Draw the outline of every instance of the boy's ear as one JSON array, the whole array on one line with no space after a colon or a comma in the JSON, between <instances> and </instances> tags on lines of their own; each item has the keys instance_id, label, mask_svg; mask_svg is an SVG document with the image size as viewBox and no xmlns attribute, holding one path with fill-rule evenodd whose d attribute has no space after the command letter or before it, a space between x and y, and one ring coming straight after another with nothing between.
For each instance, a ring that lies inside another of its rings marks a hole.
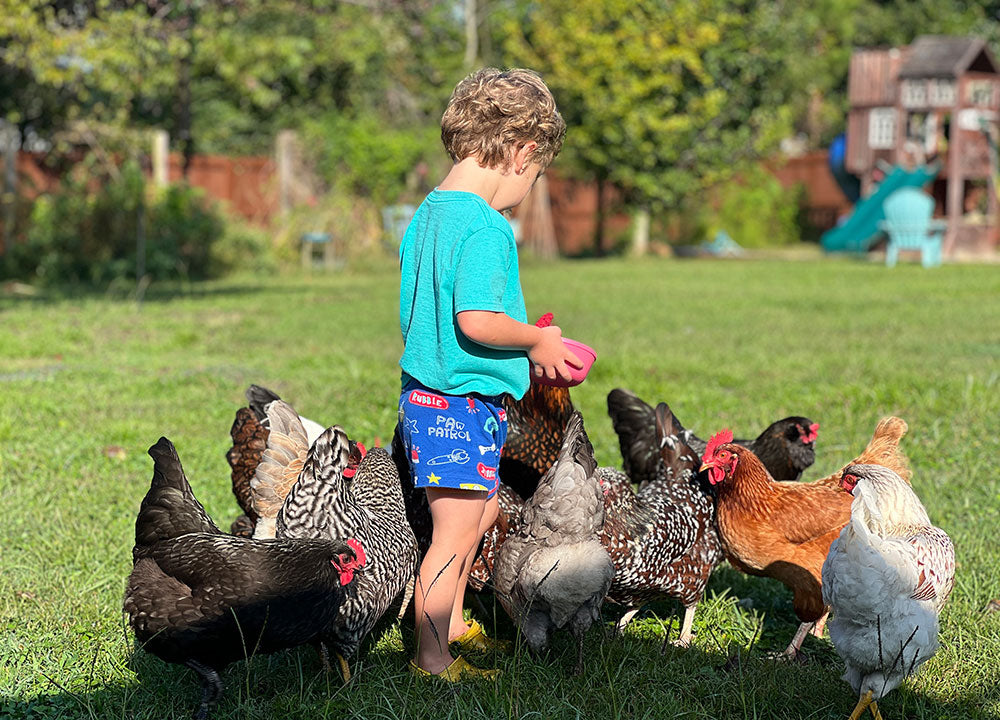
<instances>
[{"instance_id":1,"label":"boy's ear","mask_svg":"<svg viewBox=\"0 0 1000 720\"><path fill-rule=\"evenodd\" d=\"M532 140L525 143L517 149L514 156L513 169L516 174L520 175L525 171L530 163L530 157L538 147L538 143Z\"/></svg>"}]
</instances>

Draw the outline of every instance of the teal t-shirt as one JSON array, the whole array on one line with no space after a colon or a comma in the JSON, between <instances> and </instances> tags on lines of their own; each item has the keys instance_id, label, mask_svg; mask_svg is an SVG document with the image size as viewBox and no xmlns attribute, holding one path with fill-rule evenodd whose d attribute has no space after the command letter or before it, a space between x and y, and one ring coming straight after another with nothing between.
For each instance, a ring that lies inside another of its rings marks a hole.
<instances>
[{"instance_id":1,"label":"teal t-shirt","mask_svg":"<svg viewBox=\"0 0 1000 720\"><path fill-rule=\"evenodd\" d=\"M526 323L526 311L519 278L517 249L511 226L504 217L473 192L433 190L418 208L404 235L400 249L400 324L405 346L400 362L404 386L411 377L429 388L457 396L474 392L487 396L508 393L520 400L529 387L529 365L525 351L489 348L465 338L457 324L457 313L468 310L498 311Z\"/></svg>"}]
</instances>

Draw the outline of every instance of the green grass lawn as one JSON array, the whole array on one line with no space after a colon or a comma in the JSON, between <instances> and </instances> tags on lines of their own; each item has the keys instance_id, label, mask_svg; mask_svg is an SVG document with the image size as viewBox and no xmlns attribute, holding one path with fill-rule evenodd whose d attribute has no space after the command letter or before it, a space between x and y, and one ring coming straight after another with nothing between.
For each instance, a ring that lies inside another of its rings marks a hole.
<instances>
[{"instance_id":1,"label":"green grass lawn","mask_svg":"<svg viewBox=\"0 0 1000 720\"><path fill-rule=\"evenodd\" d=\"M237 513L228 478L229 427L249 382L272 387L306 416L343 427L363 442L392 437L398 384L397 274L389 262L362 272L264 281L246 279L149 292L143 305L107 296L0 301L0 717L168 718L189 716L201 693L194 673L134 650L120 612L138 505L148 487L153 463L144 451L163 434L174 442L196 494L223 528ZM903 446L914 466L913 485L935 522L954 539L958 563L956 587L942 615L941 649L919 674L880 703L885 720L1000 717L1000 613L986 610L1000 588L1000 266L947 266L929 271L908 264L895 269L854 261L650 261L524 263L523 284L531 317L553 310L566 335L590 343L600 356L587 382L573 390L601 464L620 465L620 454L604 403L613 387L627 387L652 403L665 399L685 425L705 436L725 426L750 436L778 417L801 413L822 424L812 478L835 470L862 449L879 417L895 413L911 426ZM723 564L715 573L696 617L693 649L662 648L663 621L677 624L678 605L653 606L619 639L591 630L584 675L570 676L575 651L568 635L557 639L549 662L534 663L523 651L498 660L504 674L496 686L470 685L450 690L409 677L399 631L388 632L357 665L357 679L346 687L323 673L314 650L305 648L230 666L217 718L607 718L847 718L855 702L829 640L806 639L807 665L774 664L764 653L785 646L796 626L789 592L775 581L744 576ZM487 598L486 627L512 638L511 625ZM619 616L616 607L605 606L608 625Z\"/></svg>"}]
</instances>

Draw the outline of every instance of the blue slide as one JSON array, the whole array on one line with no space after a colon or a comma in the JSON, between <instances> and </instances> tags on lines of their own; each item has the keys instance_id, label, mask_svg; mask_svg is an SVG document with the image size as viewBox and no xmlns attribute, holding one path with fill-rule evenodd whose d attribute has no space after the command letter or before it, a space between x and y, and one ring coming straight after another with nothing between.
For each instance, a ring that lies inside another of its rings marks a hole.
<instances>
[{"instance_id":1,"label":"blue slide","mask_svg":"<svg viewBox=\"0 0 1000 720\"><path fill-rule=\"evenodd\" d=\"M892 192L903 187L912 186L921 187L934 178L939 170L939 166L922 166L910 172L899 166L895 166L892 170L878 186L872 194L856 203L853 213L840 225L827 231L821 238L822 248L828 252L867 252L875 241L879 233L879 222L884 219L883 202Z\"/></svg>"}]
</instances>

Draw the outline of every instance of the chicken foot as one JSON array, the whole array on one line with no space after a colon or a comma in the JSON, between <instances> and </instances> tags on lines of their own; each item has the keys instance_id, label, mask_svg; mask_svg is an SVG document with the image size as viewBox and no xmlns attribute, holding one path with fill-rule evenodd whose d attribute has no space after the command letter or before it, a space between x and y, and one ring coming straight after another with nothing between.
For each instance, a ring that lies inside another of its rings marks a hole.
<instances>
[{"instance_id":1,"label":"chicken foot","mask_svg":"<svg viewBox=\"0 0 1000 720\"><path fill-rule=\"evenodd\" d=\"M883 720L876 703L873 699L873 692L870 690L860 697L857 704L848 720L857 720L863 713L866 708L870 710L875 720Z\"/></svg>"},{"instance_id":2,"label":"chicken foot","mask_svg":"<svg viewBox=\"0 0 1000 720\"><path fill-rule=\"evenodd\" d=\"M207 720L210 711L223 694L223 685L218 672L214 669L194 660L189 660L184 664L199 674L202 680L203 688L203 693L200 705L194 716L194 720Z\"/></svg>"},{"instance_id":3,"label":"chicken foot","mask_svg":"<svg viewBox=\"0 0 1000 720\"><path fill-rule=\"evenodd\" d=\"M642 608L632 608L625 612L616 625L615 632L619 635L623 634L625 628L638 612Z\"/></svg>"},{"instance_id":4,"label":"chicken foot","mask_svg":"<svg viewBox=\"0 0 1000 720\"><path fill-rule=\"evenodd\" d=\"M788 660L795 659L800 653L800 649L805 637L816 624L815 622L805 622L801 623L789 645L784 651L777 656L777 659Z\"/></svg>"}]
</instances>

